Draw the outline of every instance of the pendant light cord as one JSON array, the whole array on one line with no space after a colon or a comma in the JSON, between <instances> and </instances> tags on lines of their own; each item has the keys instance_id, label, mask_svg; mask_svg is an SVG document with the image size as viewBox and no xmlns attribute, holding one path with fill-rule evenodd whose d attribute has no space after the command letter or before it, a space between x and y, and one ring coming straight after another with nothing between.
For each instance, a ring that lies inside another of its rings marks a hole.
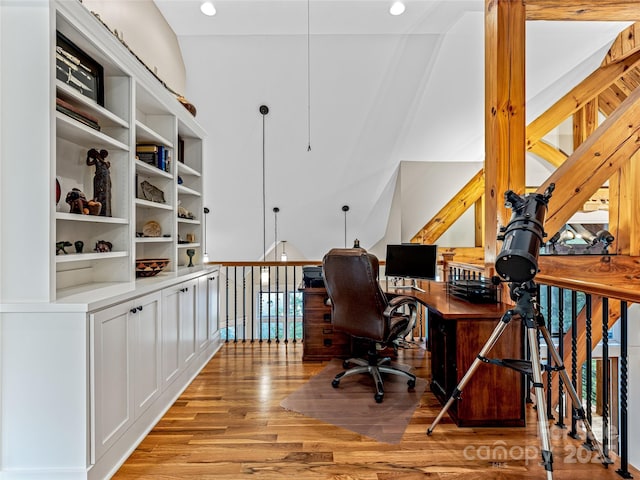
<instances>
[{"instance_id":1,"label":"pendant light cord","mask_svg":"<svg viewBox=\"0 0 640 480\"><path fill-rule=\"evenodd\" d=\"M308 106L308 147L307 151L310 152L311 150L311 97L310 99L311 91L310 52L310 0L307 0L307 72Z\"/></svg>"},{"instance_id":2,"label":"pendant light cord","mask_svg":"<svg viewBox=\"0 0 640 480\"><path fill-rule=\"evenodd\" d=\"M263 261L266 261L266 197L265 164L265 115L263 112L262 117L262 196L263 218Z\"/></svg>"}]
</instances>

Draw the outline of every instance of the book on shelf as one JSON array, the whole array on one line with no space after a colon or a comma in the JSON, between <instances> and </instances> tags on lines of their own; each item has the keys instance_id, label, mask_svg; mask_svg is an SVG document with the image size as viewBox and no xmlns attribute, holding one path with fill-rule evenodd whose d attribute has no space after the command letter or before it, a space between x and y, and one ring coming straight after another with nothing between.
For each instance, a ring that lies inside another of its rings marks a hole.
<instances>
[{"instance_id":1,"label":"book on shelf","mask_svg":"<svg viewBox=\"0 0 640 480\"><path fill-rule=\"evenodd\" d=\"M136 147L136 155L138 159L146 163L153 165L161 170L168 172L170 171L170 164L171 158L169 154L169 150L163 145L154 145L138 144Z\"/></svg>"},{"instance_id":2,"label":"book on shelf","mask_svg":"<svg viewBox=\"0 0 640 480\"><path fill-rule=\"evenodd\" d=\"M100 131L101 127L99 126L97 118L71 104L59 98L56 98L56 110L96 130Z\"/></svg>"}]
</instances>

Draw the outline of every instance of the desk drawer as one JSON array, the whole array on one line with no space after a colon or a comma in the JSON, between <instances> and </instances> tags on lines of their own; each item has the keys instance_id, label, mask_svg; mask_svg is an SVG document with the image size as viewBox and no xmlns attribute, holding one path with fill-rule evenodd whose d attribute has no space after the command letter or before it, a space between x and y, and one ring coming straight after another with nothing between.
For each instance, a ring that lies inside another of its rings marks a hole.
<instances>
[{"instance_id":1,"label":"desk drawer","mask_svg":"<svg viewBox=\"0 0 640 480\"><path fill-rule=\"evenodd\" d=\"M318 311L311 310L313 311L306 311L304 317L304 322L305 328L309 327L318 326L331 326L331 314L330 310L326 311L316 310Z\"/></svg>"},{"instance_id":2,"label":"desk drawer","mask_svg":"<svg viewBox=\"0 0 640 480\"><path fill-rule=\"evenodd\" d=\"M326 309L330 312L329 298L327 294L305 294L303 298L304 298L304 310L311 309Z\"/></svg>"},{"instance_id":3,"label":"desk drawer","mask_svg":"<svg viewBox=\"0 0 640 480\"><path fill-rule=\"evenodd\" d=\"M342 332L335 330L330 323L325 325L307 325L304 331L304 341L312 343L314 342L318 343L322 343L322 339L327 338L334 338L336 342L343 343L349 343L350 336Z\"/></svg>"}]
</instances>

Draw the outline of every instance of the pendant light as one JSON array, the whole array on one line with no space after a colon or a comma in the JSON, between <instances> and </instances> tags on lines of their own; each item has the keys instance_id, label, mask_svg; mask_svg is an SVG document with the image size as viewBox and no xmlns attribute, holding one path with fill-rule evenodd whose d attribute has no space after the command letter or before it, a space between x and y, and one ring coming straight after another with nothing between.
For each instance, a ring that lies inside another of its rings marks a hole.
<instances>
[{"instance_id":1,"label":"pendant light","mask_svg":"<svg viewBox=\"0 0 640 480\"><path fill-rule=\"evenodd\" d=\"M275 207L273 208L274 216L274 261L277 261L277 248L278 244L277 227L277 220L278 212L280 211L279 207Z\"/></svg>"},{"instance_id":2,"label":"pendant light","mask_svg":"<svg viewBox=\"0 0 640 480\"><path fill-rule=\"evenodd\" d=\"M203 212L204 212L203 221L203 263L206 263L205 264L209 262L209 256L207 250L207 242L206 238L207 230L206 223L207 215L210 211L208 207L204 207Z\"/></svg>"},{"instance_id":3,"label":"pendant light","mask_svg":"<svg viewBox=\"0 0 640 480\"><path fill-rule=\"evenodd\" d=\"M348 247L347 246L347 213L349 210L349 205L345 205L341 208L344 213L344 248Z\"/></svg>"},{"instance_id":4,"label":"pendant light","mask_svg":"<svg viewBox=\"0 0 640 480\"><path fill-rule=\"evenodd\" d=\"M265 158L265 117L269 112L269 108L265 105L261 105L258 110L262 116L262 199L263 221L263 262L266 262L266 205ZM261 282L266 285L269 281L269 269L267 266L263 266L261 270Z\"/></svg>"}]
</instances>

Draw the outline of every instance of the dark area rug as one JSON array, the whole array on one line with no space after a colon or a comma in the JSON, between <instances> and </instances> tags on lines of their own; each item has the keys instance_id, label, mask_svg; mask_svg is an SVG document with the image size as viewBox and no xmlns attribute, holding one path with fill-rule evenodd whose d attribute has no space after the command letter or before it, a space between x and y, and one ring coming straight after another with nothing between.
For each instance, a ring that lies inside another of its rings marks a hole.
<instances>
[{"instance_id":1,"label":"dark area rug","mask_svg":"<svg viewBox=\"0 0 640 480\"><path fill-rule=\"evenodd\" d=\"M338 388L332 387L331 382L334 376L343 370L341 359L334 359L319 373L311 378L304 386L294 392L280 403L283 408L359 433L380 442L392 444L399 443L410 420L427 386L427 380L417 377L415 389L409 391L406 378L394 375L383 374L385 394L383 402L379 404L375 402L373 380L369 374L354 375L342 379ZM391 363L395 366L410 371L408 366Z\"/></svg>"}]
</instances>

